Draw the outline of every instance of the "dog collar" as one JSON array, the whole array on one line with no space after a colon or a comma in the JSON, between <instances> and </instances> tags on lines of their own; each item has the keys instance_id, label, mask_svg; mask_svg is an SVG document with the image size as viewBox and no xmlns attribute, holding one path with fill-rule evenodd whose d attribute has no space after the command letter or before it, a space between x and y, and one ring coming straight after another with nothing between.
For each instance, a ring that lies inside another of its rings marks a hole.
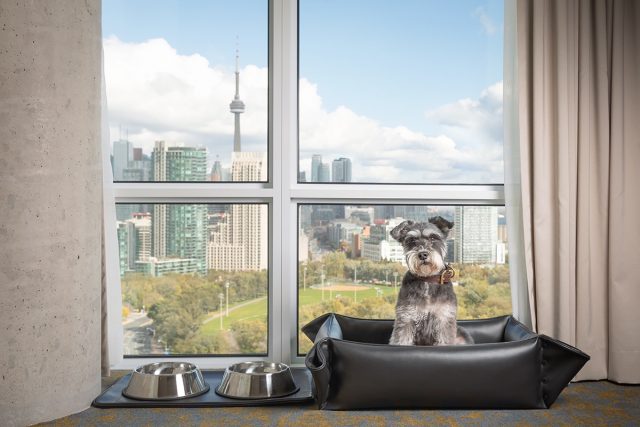
<instances>
[{"instance_id":1,"label":"dog collar","mask_svg":"<svg viewBox=\"0 0 640 427\"><path fill-rule=\"evenodd\" d=\"M455 276L455 270L448 264L446 264L444 270L440 274L426 277L425 281L429 283L440 284L449 283Z\"/></svg>"}]
</instances>

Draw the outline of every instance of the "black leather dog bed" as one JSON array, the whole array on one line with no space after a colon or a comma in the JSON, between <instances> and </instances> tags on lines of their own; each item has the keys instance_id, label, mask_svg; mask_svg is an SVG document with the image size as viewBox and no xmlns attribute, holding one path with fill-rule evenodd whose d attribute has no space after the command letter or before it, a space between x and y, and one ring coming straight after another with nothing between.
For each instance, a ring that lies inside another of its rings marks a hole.
<instances>
[{"instance_id":1,"label":"black leather dog bed","mask_svg":"<svg viewBox=\"0 0 640 427\"><path fill-rule=\"evenodd\" d=\"M525 408L538 409L549 408L564 388L589 359L588 355L573 347L544 335L537 335L511 316L457 322L472 335L476 344L453 346L396 346L387 344L393 328L393 320L374 320L353 318L336 314L326 314L305 325L302 330L315 344L305 358L305 365L311 370L315 387L315 397L321 409L339 410L352 409L403 408L481 408L506 409Z\"/></svg>"}]
</instances>

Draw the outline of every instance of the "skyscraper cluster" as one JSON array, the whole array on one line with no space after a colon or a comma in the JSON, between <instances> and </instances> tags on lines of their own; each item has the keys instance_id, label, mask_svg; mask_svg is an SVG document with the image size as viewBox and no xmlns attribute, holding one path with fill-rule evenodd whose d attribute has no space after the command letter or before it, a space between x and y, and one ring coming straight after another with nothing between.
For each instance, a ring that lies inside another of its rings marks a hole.
<instances>
[{"instance_id":1,"label":"skyscraper cluster","mask_svg":"<svg viewBox=\"0 0 640 427\"><path fill-rule=\"evenodd\" d=\"M232 271L259 270L266 269L268 264L268 242L267 235L268 229L267 206L263 204L232 204L223 219L212 233L207 248L207 263L209 269ZM239 66L238 55L236 50L236 91L233 100L230 105L230 111L234 116L234 150L232 154L231 177L232 181L265 181L267 177L267 155L263 152L241 152L240 114L244 112L245 104L240 100L239 91Z\"/></svg>"},{"instance_id":2,"label":"skyscraper cluster","mask_svg":"<svg viewBox=\"0 0 640 427\"><path fill-rule=\"evenodd\" d=\"M323 162L321 154L312 154L311 171L311 182L352 182L352 163L349 158L341 157L332 161L331 166L327 163Z\"/></svg>"},{"instance_id":3,"label":"skyscraper cluster","mask_svg":"<svg viewBox=\"0 0 640 427\"><path fill-rule=\"evenodd\" d=\"M268 224L268 213L267 206L263 204L245 204L231 204L229 210L211 234L211 238L208 244L208 269L232 271L260 270L266 269L268 264L267 240ZM234 181L259 181L266 179L267 165L266 153L252 152L234 152L232 156L232 177Z\"/></svg>"},{"instance_id":4,"label":"skyscraper cluster","mask_svg":"<svg viewBox=\"0 0 640 427\"><path fill-rule=\"evenodd\" d=\"M143 154L142 149L134 147L131 142L125 139L120 139L113 142L113 156L112 161L114 181L150 181L153 173L152 165L152 161L148 156Z\"/></svg>"},{"instance_id":5,"label":"skyscraper cluster","mask_svg":"<svg viewBox=\"0 0 640 427\"><path fill-rule=\"evenodd\" d=\"M267 268L267 251L268 239L267 206L263 204L238 204L228 205L224 214L208 208L215 205L181 203L177 204L153 204L150 212L142 214L134 213L132 218L118 221L118 235L120 247L121 275L128 271L136 271L156 276L168 273L191 273L206 274L207 268L232 271L259 270ZM240 116L245 107L239 96L239 78L238 57L236 52L236 92L229 109L234 116L234 137L231 170L223 168L218 159L214 163L211 172L207 173L207 148L171 145L163 141L156 141L151 158L142 155L142 150L133 147L129 140L114 141L113 162L114 179L138 181L146 180L183 182L222 181L264 181L267 177L267 153L241 152ZM211 225L208 220L209 210L220 219ZM139 175L133 175L136 168L140 169ZM125 179L126 176L139 178Z\"/></svg>"},{"instance_id":6,"label":"skyscraper cluster","mask_svg":"<svg viewBox=\"0 0 640 427\"><path fill-rule=\"evenodd\" d=\"M447 248L446 262L485 264L503 264L507 262L506 233L506 222L504 216L500 214L500 208L495 206L458 206L443 211L442 207L413 205L388 205L368 206L346 205L303 205L300 211L300 229L306 233L305 250L310 252L312 257L322 257L327 250L339 250L347 252L350 257L367 259L378 262L383 260L404 263L404 254L401 245L390 237L390 231L403 220L426 221L436 215L442 215L456 223L446 242Z\"/></svg>"}]
</instances>

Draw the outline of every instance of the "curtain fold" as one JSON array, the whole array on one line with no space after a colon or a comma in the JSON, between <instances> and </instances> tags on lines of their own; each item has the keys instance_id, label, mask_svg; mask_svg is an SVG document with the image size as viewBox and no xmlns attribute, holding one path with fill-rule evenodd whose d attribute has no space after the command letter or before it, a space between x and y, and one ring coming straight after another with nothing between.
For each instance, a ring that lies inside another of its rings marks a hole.
<instances>
[{"instance_id":1,"label":"curtain fold","mask_svg":"<svg viewBox=\"0 0 640 427\"><path fill-rule=\"evenodd\" d=\"M102 175L102 270L101 309L101 329L102 333L101 348L101 369L103 377L110 375L110 368L123 360L122 352L123 332L121 318L118 314L121 307L121 287L119 271L119 251L117 238L115 200L113 185L113 177L110 158L110 134L108 118L108 108L106 92L106 81L104 71L104 49L102 55L102 58L101 123ZM110 317L108 308L117 315Z\"/></svg>"},{"instance_id":2,"label":"curtain fold","mask_svg":"<svg viewBox=\"0 0 640 427\"><path fill-rule=\"evenodd\" d=\"M532 319L530 307L530 300L525 258L523 249L524 245L522 199L520 164L520 158L518 108L519 103L518 96L517 37L517 8L515 2L505 1L504 68L503 93L504 145L504 183L506 215L508 219L507 224L509 263L509 268L513 314L519 321L532 328Z\"/></svg>"},{"instance_id":3,"label":"curtain fold","mask_svg":"<svg viewBox=\"0 0 640 427\"><path fill-rule=\"evenodd\" d=\"M611 125L610 129L611 149L609 154L611 167L609 202L609 230L610 236L608 301L610 306L609 317L609 347L608 378L620 382L640 383L640 290L640 223L637 218L640 211L640 10L640 2L634 1L616 2L609 4L608 32L611 40L610 55L611 86L610 90L611 102L610 109Z\"/></svg>"},{"instance_id":4,"label":"curtain fold","mask_svg":"<svg viewBox=\"0 0 640 427\"><path fill-rule=\"evenodd\" d=\"M640 335L636 331L640 310L634 309L628 301L640 301L638 246L640 226L629 218L640 206L640 193L632 187L640 179L639 168L628 168L639 160L640 118L639 102L640 44L638 37L638 4L632 1L520 0L517 5L517 58L519 143L525 256L532 322L537 331L570 343L591 355L591 359L576 379L613 379L624 382L638 382L640 378Z\"/></svg>"}]
</instances>

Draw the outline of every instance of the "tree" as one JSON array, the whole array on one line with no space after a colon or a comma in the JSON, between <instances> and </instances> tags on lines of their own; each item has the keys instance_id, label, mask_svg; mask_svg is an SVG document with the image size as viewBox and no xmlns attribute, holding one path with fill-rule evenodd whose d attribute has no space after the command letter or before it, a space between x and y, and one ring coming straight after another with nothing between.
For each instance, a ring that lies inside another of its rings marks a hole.
<instances>
[{"instance_id":1,"label":"tree","mask_svg":"<svg viewBox=\"0 0 640 427\"><path fill-rule=\"evenodd\" d=\"M228 343L223 335L206 336L200 335L193 335L186 339L178 341L172 346L173 353L184 353L207 354L215 354L228 353L229 344Z\"/></svg>"},{"instance_id":2,"label":"tree","mask_svg":"<svg viewBox=\"0 0 640 427\"><path fill-rule=\"evenodd\" d=\"M344 278L344 269L347 259L345 254L341 252L330 252L323 257L323 261L327 277L336 278Z\"/></svg>"},{"instance_id":3,"label":"tree","mask_svg":"<svg viewBox=\"0 0 640 427\"><path fill-rule=\"evenodd\" d=\"M231 325L231 329L237 342L241 352L246 353L267 353L267 326L265 320L251 319L246 320L240 320L235 322Z\"/></svg>"}]
</instances>

